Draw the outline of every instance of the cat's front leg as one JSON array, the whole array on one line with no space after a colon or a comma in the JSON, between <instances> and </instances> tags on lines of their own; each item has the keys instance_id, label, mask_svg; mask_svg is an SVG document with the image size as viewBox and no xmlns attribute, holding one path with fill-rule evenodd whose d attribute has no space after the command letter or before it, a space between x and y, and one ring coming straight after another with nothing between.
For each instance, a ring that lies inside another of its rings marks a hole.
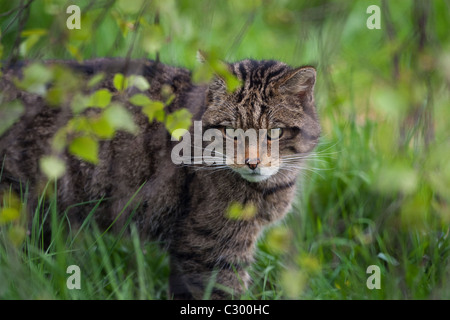
<instances>
[{"instance_id":1,"label":"cat's front leg","mask_svg":"<svg viewBox=\"0 0 450 320\"><path fill-rule=\"evenodd\" d=\"M250 280L248 273L239 264L223 263L218 263L213 265L206 260L201 261L188 257L182 258L172 255L171 260L170 291L171 296L175 299L214 299L212 300L239 298L241 294L245 291Z\"/></svg>"}]
</instances>

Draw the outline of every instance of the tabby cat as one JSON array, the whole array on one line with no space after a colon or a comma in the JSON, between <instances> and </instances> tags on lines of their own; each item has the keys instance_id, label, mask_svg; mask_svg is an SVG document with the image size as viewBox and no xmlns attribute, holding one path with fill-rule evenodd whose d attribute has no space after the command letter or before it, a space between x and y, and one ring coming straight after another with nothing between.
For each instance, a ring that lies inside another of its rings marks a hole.
<instances>
[{"instance_id":1,"label":"tabby cat","mask_svg":"<svg viewBox=\"0 0 450 320\"><path fill-rule=\"evenodd\" d=\"M284 217L289 210L295 194L297 178L307 156L318 143L320 131L313 95L316 73L313 67L292 68L282 62L246 60L226 65L240 81L242 85L232 92L227 89L225 81L217 75L209 84L194 84L191 71L148 60L95 59L80 63L63 62L89 79L100 71L108 75L96 88L103 87L114 92L113 74L120 73L144 75L151 87L144 93L154 100L162 100L163 88L169 87L174 97L164 112L169 113L186 107L193 115L192 121L201 121L203 131L213 127L223 132L224 144L227 139L226 129L274 129L267 140L279 142L279 154L271 154L271 162L259 154L241 164L199 165L174 164L170 156L176 143L161 122L155 121L150 123L139 107L125 103L139 128L138 134L117 131L113 139L100 142L99 163L95 165L85 162L66 152L63 156L67 164L66 173L58 180L57 189L59 211L67 213L72 225L80 225L94 205L72 206L84 202L103 199L95 212L96 223L106 228L117 218L114 227L120 230L133 211L133 220L143 238L163 242L170 255L170 284L171 298L202 299L205 287L213 273L219 286L212 291L211 299L237 297L244 292L250 280L247 270L252 261L258 237L265 226ZM17 89L12 79L21 74L21 67L5 70L0 85L0 92L6 100L20 99L26 107L26 113L0 137L0 158L4 162L0 188L20 192L21 184L29 186L30 206L34 206L45 177L39 168L39 158L51 153L50 142L58 129L70 119L72 115L61 108L49 107L42 97ZM230 218L227 212L233 203L254 206L255 214L241 219ZM129 94L136 93L137 88L128 88ZM125 211L118 217L125 206Z\"/></svg>"}]
</instances>

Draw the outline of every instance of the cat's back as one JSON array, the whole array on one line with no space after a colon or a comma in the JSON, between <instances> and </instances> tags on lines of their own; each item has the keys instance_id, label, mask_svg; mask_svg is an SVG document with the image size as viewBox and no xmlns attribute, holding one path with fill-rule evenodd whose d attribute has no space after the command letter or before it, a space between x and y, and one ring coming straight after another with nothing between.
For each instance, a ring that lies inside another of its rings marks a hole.
<instances>
[{"instance_id":1,"label":"cat's back","mask_svg":"<svg viewBox=\"0 0 450 320\"><path fill-rule=\"evenodd\" d=\"M66 173L58 182L61 204L68 206L81 202L103 198L112 199L111 206L125 206L131 195L141 187L156 196L149 194L147 198L162 202L168 202L155 193L163 188L171 188L170 183L176 168L170 160L171 138L163 124L157 121L150 122L147 116L142 113L141 107L132 105L126 99L137 93L143 94L154 100L166 102L165 112L170 113L182 107L188 107L187 96L192 85L189 70L170 66L145 59L135 60L100 58L79 63L72 61L44 61L45 66L60 64L77 74L87 82L95 75L104 74L103 81L83 94L87 95L100 88L109 90L112 95L112 101L120 102L129 111L138 127L137 133L117 131L112 139L103 139L99 140L98 161L96 165L81 160L67 152L59 156L66 162ZM74 117L69 106L49 106L44 97L18 89L14 84L15 80L23 77L23 71L27 63L4 70L4 75L0 81L0 90L3 101L19 101L24 107L24 111L20 118L0 136L0 154L3 172L1 183L3 189L12 186L19 191L22 183L29 185L31 192L38 192L37 187L44 178L39 163L43 156L54 154L52 144L55 134ZM150 85L145 91L132 87L120 94L113 84L114 75L120 73L126 75L142 75ZM86 110L86 114L98 112L98 110ZM118 208L108 208L114 211Z\"/></svg>"}]
</instances>

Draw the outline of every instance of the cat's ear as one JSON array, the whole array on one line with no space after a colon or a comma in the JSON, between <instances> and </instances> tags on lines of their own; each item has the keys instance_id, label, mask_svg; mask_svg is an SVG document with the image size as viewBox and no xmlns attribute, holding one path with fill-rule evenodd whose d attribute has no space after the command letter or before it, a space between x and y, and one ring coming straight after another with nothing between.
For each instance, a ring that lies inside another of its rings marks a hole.
<instances>
[{"instance_id":1,"label":"cat's ear","mask_svg":"<svg viewBox=\"0 0 450 320\"><path fill-rule=\"evenodd\" d=\"M282 93L291 94L301 95L310 94L313 92L316 79L316 72L315 68L307 66L309 67L302 67L295 69L291 72L285 77L281 79L281 84L280 82L279 88Z\"/></svg>"}]
</instances>

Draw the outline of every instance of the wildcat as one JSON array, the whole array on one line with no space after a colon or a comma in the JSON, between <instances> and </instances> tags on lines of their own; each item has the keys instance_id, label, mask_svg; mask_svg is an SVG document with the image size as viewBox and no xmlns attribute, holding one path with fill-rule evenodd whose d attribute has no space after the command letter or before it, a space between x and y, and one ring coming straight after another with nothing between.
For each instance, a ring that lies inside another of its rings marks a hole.
<instances>
[{"instance_id":1,"label":"wildcat","mask_svg":"<svg viewBox=\"0 0 450 320\"><path fill-rule=\"evenodd\" d=\"M151 86L144 93L154 100L163 100L163 88L168 86L175 97L165 109L167 113L186 107L193 115L192 120L200 121L204 130L214 128L223 132L224 143L229 138L225 129L274 129L266 141L278 141L279 154L273 154L270 162L259 154L241 164L209 165L176 165L171 160L171 151L178 142L173 140L163 124L157 121L150 122L137 106L126 104L139 128L138 134L117 131L113 139L100 142L98 165L94 165L81 160L67 152L63 156L67 164L67 171L57 182L58 205L63 213L65 209L72 225L80 225L94 205L69 207L82 202L103 199L95 212L96 223L106 228L115 220L114 227L120 230L134 208L133 220L143 238L162 241L170 254L170 292L174 298L200 299L211 276L215 272L215 281L230 290L213 289L211 299L220 299L239 296L248 286L250 279L246 269L252 263L256 240L265 226L284 217L289 210L295 194L297 178L306 157L318 143L320 128L314 101L315 69L311 67L292 68L282 62L246 60L227 64L228 70L239 79L242 84L233 92L228 91L224 80L217 75L209 84L194 84L189 70L147 60L93 59L81 63L62 62L88 79L101 71L108 76L96 87L105 87L115 92L111 77L117 72L143 75ZM11 80L22 72L20 67L6 70L0 84L0 91L6 100L21 99L27 110L18 121L0 137L0 159L4 159L0 191L11 188L19 192L20 184L28 183L31 207L36 200L44 177L39 168L39 158L51 153L50 142L56 131L70 119L71 115L62 108L50 108L42 97L17 89ZM226 212L233 203L253 206L255 213L244 219L231 219ZM135 193L132 204L118 216Z\"/></svg>"}]
</instances>

